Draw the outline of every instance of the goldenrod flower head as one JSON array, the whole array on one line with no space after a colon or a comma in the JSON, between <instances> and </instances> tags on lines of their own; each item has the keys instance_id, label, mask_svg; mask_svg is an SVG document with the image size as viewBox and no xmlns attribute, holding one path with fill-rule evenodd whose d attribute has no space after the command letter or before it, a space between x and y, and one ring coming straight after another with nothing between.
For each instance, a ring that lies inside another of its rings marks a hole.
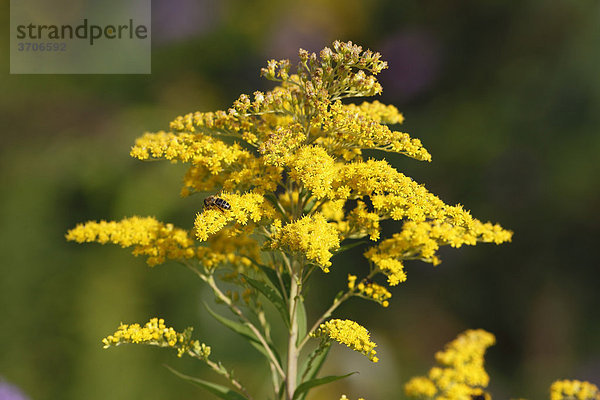
<instances>
[{"instance_id":1,"label":"goldenrod flower head","mask_svg":"<svg viewBox=\"0 0 600 400\"><path fill-rule=\"evenodd\" d=\"M485 350L496 342L492 334L483 330L468 330L461 334L453 341L447 344L444 351L438 352L435 356L440 366L431 368L427 377L414 377L405 386L405 391L408 396L419 398L429 398L455 400L470 400L474 396L482 396L489 399L489 395L481 389L488 386L489 378L483 366Z\"/></svg>"},{"instance_id":2,"label":"goldenrod flower head","mask_svg":"<svg viewBox=\"0 0 600 400\"><path fill-rule=\"evenodd\" d=\"M218 196L228 202L232 207L228 210L224 210L217 208L205 208L202 213L197 214L194 224L196 237L201 241L205 241L212 235L218 232L230 222L235 221L235 226L238 230L251 223L255 224L264 219L272 219L275 215L275 211L271 205L267 202L263 196L257 193L250 192L240 195L229 193L223 193Z\"/></svg>"},{"instance_id":3,"label":"goldenrod flower head","mask_svg":"<svg viewBox=\"0 0 600 400\"><path fill-rule=\"evenodd\" d=\"M90 242L119 244L123 247L135 246L132 254L148 256L146 262L151 266L163 263L167 259L188 259L194 257L195 251L194 241L189 236L187 231L175 227L171 224L164 224L151 217L139 217L135 216L118 222L92 221L83 224L79 224L68 232L66 236L67 240L74 241L79 243Z\"/></svg>"},{"instance_id":4,"label":"goldenrod flower head","mask_svg":"<svg viewBox=\"0 0 600 400\"><path fill-rule=\"evenodd\" d=\"M196 257L204 268L208 270L212 270L222 265L228 264L229 266L248 268L251 264L251 260L256 260L260 259L260 245L255 239L246 234L241 234L232 227L230 228L226 227L208 238L204 246L198 246L196 249Z\"/></svg>"},{"instance_id":5,"label":"goldenrod flower head","mask_svg":"<svg viewBox=\"0 0 600 400\"><path fill-rule=\"evenodd\" d=\"M384 240L366 252L365 256L370 260L388 276L395 276L399 273L398 279L392 278L393 282L401 282L406 279L402 266L402 260L417 259L437 265L441 262L437 256L437 251L441 245L449 245L453 247L459 247L463 245L474 245L478 242L492 242L497 244L511 240L512 232L503 229L498 225L493 225L489 223L483 223L473 218L468 213L460 211L460 215L448 213L456 220L460 218L461 225L441 221L405 222L400 233L396 233L391 238ZM445 210L458 210L449 207Z\"/></svg>"},{"instance_id":6,"label":"goldenrod flower head","mask_svg":"<svg viewBox=\"0 0 600 400\"><path fill-rule=\"evenodd\" d=\"M273 132L268 135L266 141L260 144L258 151L264 155L264 159L266 163L281 166L285 165L288 158L294 155L298 148L302 146L306 138L303 126L297 123L293 123L285 126L277 126Z\"/></svg>"},{"instance_id":7,"label":"goldenrod flower head","mask_svg":"<svg viewBox=\"0 0 600 400\"><path fill-rule=\"evenodd\" d=\"M435 385L433 381L426 377L413 377L409 382L405 384L405 392L407 396L412 397L421 398L425 398L430 399L434 397L438 390Z\"/></svg>"},{"instance_id":8,"label":"goldenrod flower head","mask_svg":"<svg viewBox=\"0 0 600 400\"><path fill-rule=\"evenodd\" d=\"M206 360L209 356L211 351L210 347L191 338L193 328L189 327L184 332L180 333L176 332L172 327L166 327L163 319L153 318L142 327L138 324L121 324L115 333L106 337L102 341L105 348L116 346L126 343L134 343L152 345L162 347L170 347L176 349L179 357L186 353Z\"/></svg>"},{"instance_id":9,"label":"goldenrod flower head","mask_svg":"<svg viewBox=\"0 0 600 400\"><path fill-rule=\"evenodd\" d=\"M349 274L348 277L348 288L356 292L358 296L375 301L382 305L384 307L388 307L389 305L388 299L392 297L391 293L383 286L365 279L356 284L357 276Z\"/></svg>"},{"instance_id":10,"label":"goldenrod flower head","mask_svg":"<svg viewBox=\"0 0 600 400\"><path fill-rule=\"evenodd\" d=\"M360 106L342 104L339 100L331 104L326 112L318 115L315 119L324 133L323 137L333 139L329 141L325 140L320 141L333 153L341 155L343 150L352 148L365 149L375 149L400 153L419 160L431 161L431 156L422 145L419 139L413 139L406 133L391 131L388 126L381 123L397 123L403 120L402 115L398 113L395 107L387 108L380 103L364 103Z\"/></svg>"},{"instance_id":11,"label":"goldenrod flower head","mask_svg":"<svg viewBox=\"0 0 600 400\"><path fill-rule=\"evenodd\" d=\"M337 174L337 166L334 159L322 147L316 146L306 146L301 148L289 159L290 177L296 181L302 183L306 188L310 190L313 196L318 199L326 197L330 198L333 197L332 187L332 183Z\"/></svg>"},{"instance_id":12,"label":"goldenrod flower head","mask_svg":"<svg viewBox=\"0 0 600 400\"><path fill-rule=\"evenodd\" d=\"M338 229L344 238L351 239L358 239L369 235L369 239L376 242L380 237L380 217L377 213L368 211L364 202L358 201L356 207L348 212L346 218L338 224Z\"/></svg>"},{"instance_id":13,"label":"goldenrod flower head","mask_svg":"<svg viewBox=\"0 0 600 400\"><path fill-rule=\"evenodd\" d=\"M244 161L250 157L250 153L242 148L237 144L229 145L220 140L209 136L184 133L175 134L168 132L160 131L156 133L147 133L137 139L131 151L131 156L142 160L150 158L163 159L174 161L179 161L207 167L213 174L218 174L228 167L237 162Z\"/></svg>"},{"instance_id":14,"label":"goldenrod flower head","mask_svg":"<svg viewBox=\"0 0 600 400\"><path fill-rule=\"evenodd\" d=\"M600 392L597 386L587 381L571 380L560 380L553 383L550 388L550 400L600 400Z\"/></svg>"},{"instance_id":15,"label":"goldenrod flower head","mask_svg":"<svg viewBox=\"0 0 600 400\"><path fill-rule=\"evenodd\" d=\"M316 332L311 335L322 338L327 341L332 340L345 345L351 349L365 355L373 362L379 362L374 349L377 345L370 340L370 335L366 328L351 320L332 319L320 325Z\"/></svg>"},{"instance_id":16,"label":"goldenrod flower head","mask_svg":"<svg viewBox=\"0 0 600 400\"><path fill-rule=\"evenodd\" d=\"M300 219L283 226L280 230L276 231L272 236L271 248L287 250L294 252L299 252L305 256L309 261L318 265L324 272L328 272L331 265L330 259L333 255L331 251L336 250L339 246L339 240L337 231L333 225L328 223L324 216L319 213L312 215L308 215Z\"/></svg>"}]
</instances>

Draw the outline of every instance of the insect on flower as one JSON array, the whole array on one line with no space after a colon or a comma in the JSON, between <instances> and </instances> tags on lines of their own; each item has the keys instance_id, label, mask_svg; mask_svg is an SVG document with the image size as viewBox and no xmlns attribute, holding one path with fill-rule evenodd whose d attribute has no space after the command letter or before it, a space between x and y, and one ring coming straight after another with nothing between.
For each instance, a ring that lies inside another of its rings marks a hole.
<instances>
[{"instance_id":1,"label":"insect on flower","mask_svg":"<svg viewBox=\"0 0 600 400\"><path fill-rule=\"evenodd\" d=\"M204 199L204 204L206 208L209 208L218 209L222 211L229 210L231 209L231 205L226 201L222 199L212 195Z\"/></svg>"}]
</instances>

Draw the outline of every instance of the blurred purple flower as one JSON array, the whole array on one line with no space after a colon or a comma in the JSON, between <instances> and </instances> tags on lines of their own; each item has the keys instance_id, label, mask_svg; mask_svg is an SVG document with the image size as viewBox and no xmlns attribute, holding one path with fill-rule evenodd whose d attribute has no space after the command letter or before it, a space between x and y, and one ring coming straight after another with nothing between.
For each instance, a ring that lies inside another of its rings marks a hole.
<instances>
[{"instance_id":1,"label":"blurred purple flower","mask_svg":"<svg viewBox=\"0 0 600 400\"><path fill-rule=\"evenodd\" d=\"M281 20L274 29L276 33L271 35L266 44L265 56L268 58L282 59L289 58L293 63L297 62L298 52L300 48L313 52L319 52L324 46L330 46L330 43L323 39L328 36L316 23L308 21L300 22L292 18Z\"/></svg>"},{"instance_id":2,"label":"blurred purple flower","mask_svg":"<svg viewBox=\"0 0 600 400\"><path fill-rule=\"evenodd\" d=\"M426 91L435 81L439 73L441 61L440 45L437 39L427 31L419 29L412 29L400 32L384 41L380 51L384 59L388 61L389 69L383 74L381 79L387 95L404 100L408 100Z\"/></svg>"},{"instance_id":3,"label":"blurred purple flower","mask_svg":"<svg viewBox=\"0 0 600 400\"><path fill-rule=\"evenodd\" d=\"M218 24L220 17L220 9L218 0L156 0L152 2L152 39L158 43L173 42L189 38L208 31Z\"/></svg>"},{"instance_id":4,"label":"blurred purple flower","mask_svg":"<svg viewBox=\"0 0 600 400\"><path fill-rule=\"evenodd\" d=\"M29 400L29 398L23 394L19 388L0 379L0 400Z\"/></svg>"}]
</instances>

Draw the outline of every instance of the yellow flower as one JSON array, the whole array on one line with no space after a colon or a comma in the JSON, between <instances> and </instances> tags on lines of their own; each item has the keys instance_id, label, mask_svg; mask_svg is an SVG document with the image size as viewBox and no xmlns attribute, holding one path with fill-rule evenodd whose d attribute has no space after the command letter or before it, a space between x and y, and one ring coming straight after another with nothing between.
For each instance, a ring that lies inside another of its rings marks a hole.
<instances>
[{"instance_id":1,"label":"yellow flower","mask_svg":"<svg viewBox=\"0 0 600 400\"><path fill-rule=\"evenodd\" d=\"M347 396L346 398L346 395L342 395L340 398L340 400L349 400ZM358 400L366 400L363 398L358 398Z\"/></svg>"},{"instance_id":2,"label":"yellow flower","mask_svg":"<svg viewBox=\"0 0 600 400\"><path fill-rule=\"evenodd\" d=\"M176 332L172 327L166 327L163 319L153 318L142 327L138 324L121 324L115 333L106 337L102 341L105 348L116 346L126 343L131 343L152 345L162 347L170 347L176 349L179 357L186 353L199 358L206 359L209 357L211 349L203 343L191 339L191 336L193 328L187 328L184 332L180 333Z\"/></svg>"},{"instance_id":3,"label":"yellow flower","mask_svg":"<svg viewBox=\"0 0 600 400\"><path fill-rule=\"evenodd\" d=\"M195 256L195 246L187 231L177 228L170 224L164 224L151 217L139 217L135 216L118 222L92 221L78 225L69 231L66 236L67 240L74 241L81 243L88 242L109 243L118 244L124 247L135 246L132 254L148 256L146 262L151 266L163 263L167 259L188 259Z\"/></svg>"},{"instance_id":4,"label":"yellow flower","mask_svg":"<svg viewBox=\"0 0 600 400\"><path fill-rule=\"evenodd\" d=\"M341 235L346 239L358 239L369 235L369 239L376 242L380 236L380 216L376 213L368 211L364 202L358 200L357 206L348 212L345 220L339 222L337 225Z\"/></svg>"},{"instance_id":5,"label":"yellow flower","mask_svg":"<svg viewBox=\"0 0 600 400\"><path fill-rule=\"evenodd\" d=\"M453 247L460 247L464 245L474 245L478 242L493 242L497 244L511 240L512 232L504 230L500 226L489 223L483 223L471 217L465 212L459 217L454 217L456 222L460 217L462 225L455 225L449 222L436 221L416 222L405 222L400 233L393 234L392 238L386 239L368 250L364 255L388 276L397 276L398 279L392 278L396 283L406 280L402 264L404 260L417 259L437 265L441 262L437 256L437 251L441 245L449 245Z\"/></svg>"},{"instance_id":6,"label":"yellow flower","mask_svg":"<svg viewBox=\"0 0 600 400\"><path fill-rule=\"evenodd\" d=\"M351 349L365 355L373 362L379 362L374 349L377 345L370 340L370 335L366 328L353 321L349 320L332 319L322 324L316 331L310 335L322 338L327 341L332 340L345 345Z\"/></svg>"},{"instance_id":7,"label":"yellow flower","mask_svg":"<svg viewBox=\"0 0 600 400\"><path fill-rule=\"evenodd\" d=\"M320 199L333 196L331 185L337 174L337 165L334 160L322 147L316 146L308 146L300 148L289 160L290 177L297 182L301 182L306 188L310 190L315 198Z\"/></svg>"},{"instance_id":8,"label":"yellow flower","mask_svg":"<svg viewBox=\"0 0 600 400\"><path fill-rule=\"evenodd\" d=\"M302 125L298 123L295 123L284 126L279 126L275 127L274 131L268 134L267 139L259 147L259 152L264 155L265 162L269 164L280 166L284 166L289 157L291 157L304 142L306 138L306 134Z\"/></svg>"},{"instance_id":9,"label":"yellow flower","mask_svg":"<svg viewBox=\"0 0 600 400\"><path fill-rule=\"evenodd\" d=\"M265 199L261 194L251 192L240 195L229 193L222 193L218 196L228 202L231 206L230 210L223 210L216 208L207 208L201 213L197 214L194 225L196 237L201 241L205 241L212 235L218 232L230 222L235 221L234 227L241 232L243 227L252 224L256 224L265 219L271 219L275 216L275 212L273 208Z\"/></svg>"},{"instance_id":10,"label":"yellow flower","mask_svg":"<svg viewBox=\"0 0 600 400\"><path fill-rule=\"evenodd\" d=\"M406 133L393 131L380 122L389 123L397 123L404 120L395 107L387 108L380 103L364 103L360 106L342 104L339 100L331 104L327 112L319 115L316 119L324 133L323 137L333 140L320 140L333 154L340 154L343 149L355 148L364 149L375 149L400 153L419 160L431 161L431 156L418 139L413 139Z\"/></svg>"},{"instance_id":11,"label":"yellow flower","mask_svg":"<svg viewBox=\"0 0 600 400\"><path fill-rule=\"evenodd\" d=\"M228 191L237 190L246 190L255 188L259 191L274 191L281 178L281 168L271 165L265 165L262 159L257 158L248 151L242 148L237 144L230 145L213 137L200 134L181 133L175 134L161 131L156 133L147 133L137 139L135 145L130 152L131 156L142 160L152 158L169 160L173 162L179 161L191 164L184 178L184 188L181 194L188 195L194 191L212 191L219 186Z\"/></svg>"},{"instance_id":12,"label":"yellow flower","mask_svg":"<svg viewBox=\"0 0 600 400\"><path fill-rule=\"evenodd\" d=\"M318 265L324 272L328 272L331 265L332 250L336 250L339 246L339 240L337 231L333 225L328 223L324 216L320 212L311 216L307 216L283 226L280 230L276 231L272 236L271 248L299 252L310 261Z\"/></svg>"},{"instance_id":13,"label":"yellow flower","mask_svg":"<svg viewBox=\"0 0 600 400\"><path fill-rule=\"evenodd\" d=\"M476 396L481 396L485 399L489 400L490 396L483 389L489 384L489 378L483 366L485 350L496 342L492 334L483 330L468 330L459 335L455 340L447 344L444 351L438 352L435 356L440 366L431 368L427 377L414 377L405 386L405 392L409 397L420 398L428 398L455 400L469 400Z\"/></svg>"},{"instance_id":14,"label":"yellow flower","mask_svg":"<svg viewBox=\"0 0 600 400\"><path fill-rule=\"evenodd\" d=\"M405 391L406 395L410 397L423 398L433 398L437 391L436 385L429 378L423 377L415 377L410 380L405 386Z\"/></svg>"},{"instance_id":15,"label":"yellow flower","mask_svg":"<svg viewBox=\"0 0 600 400\"><path fill-rule=\"evenodd\" d=\"M251 266L251 260L260 260L260 247L258 242L253 238L248 235L236 232L234 228L224 228L208 238L205 246L198 246L196 250L196 257L204 268L208 270L212 270L222 265L226 264L236 268L246 268Z\"/></svg>"},{"instance_id":16,"label":"yellow flower","mask_svg":"<svg viewBox=\"0 0 600 400\"><path fill-rule=\"evenodd\" d=\"M372 300L379 303L384 307L388 307L390 302L386 301L392 297L391 293L383 286L377 284L368 280L364 279L356 285L357 276L349 274L348 277L348 289L358 292L358 296L368 299Z\"/></svg>"},{"instance_id":17,"label":"yellow flower","mask_svg":"<svg viewBox=\"0 0 600 400\"><path fill-rule=\"evenodd\" d=\"M550 388L550 400L600 400L600 392L597 386L587 381L569 380L560 380L553 383Z\"/></svg>"}]
</instances>

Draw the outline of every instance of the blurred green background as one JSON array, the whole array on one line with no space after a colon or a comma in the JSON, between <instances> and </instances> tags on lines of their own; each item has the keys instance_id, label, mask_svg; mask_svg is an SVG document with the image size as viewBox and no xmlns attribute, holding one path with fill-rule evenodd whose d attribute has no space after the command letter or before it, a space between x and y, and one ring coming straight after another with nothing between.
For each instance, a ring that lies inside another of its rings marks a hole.
<instances>
[{"instance_id":1,"label":"blurred green background","mask_svg":"<svg viewBox=\"0 0 600 400\"><path fill-rule=\"evenodd\" d=\"M324 369L331 374L357 370L361 373L314 393L313 399L338 399L341 393L370 400L402 398L402 385L414 374L424 374L433 363L433 354L465 328L484 328L496 334L498 343L487 352L491 393L497 398L547 398L548 385L557 378L578 378L600 383L600 276L597 250L600 237L600 3L596 1L403 1L309 0L302 2L283 1L153 0L152 75L8 75L8 29L3 30L0 105L0 234L1 254L0 303L0 379L18 387L29 399L212 399L208 393L175 377L161 365L166 363L194 376L214 377L203 365L176 357L174 352L140 346L103 350L100 341L122 322L144 321L159 315L178 330L193 324L197 336L213 347L213 352L256 390L267 386L267 370L255 351L209 317L200 303L212 297L182 268L172 262L152 269L118 247L66 243L64 233L80 221L151 215L189 228L202 201L197 197L182 199L178 196L183 168L177 164L136 162L127 155L134 139L145 131L164 129L177 114L227 108L237 95L270 88L272 83L259 79L260 68L268 58L295 57L299 47L315 51L337 39L350 40L382 53L390 66L380 77L385 91L379 100L398 106L405 114L404 130L421 139L434 158L431 164L393 156L393 164L451 204L462 203L478 218L498 222L516 232L511 245L483 246L442 251L443 263L436 268L416 262L408 266L409 281L394 289L391 306L385 310L373 303L352 301L336 314L366 324L379 346L380 364L374 365L338 345ZM321 310L331 289L344 286L346 273L364 268L358 248L313 284L312 306ZM1 21L9 26L9 2L2 2Z\"/></svg>"}]
</instances>

